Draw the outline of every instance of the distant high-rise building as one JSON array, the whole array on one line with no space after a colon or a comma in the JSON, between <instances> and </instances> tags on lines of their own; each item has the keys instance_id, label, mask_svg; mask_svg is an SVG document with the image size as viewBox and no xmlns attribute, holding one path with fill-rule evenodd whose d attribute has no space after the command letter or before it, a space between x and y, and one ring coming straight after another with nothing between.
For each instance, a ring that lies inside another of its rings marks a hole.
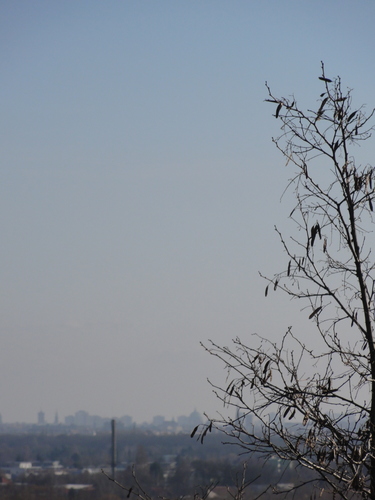
<instances>
[{"instance_id":1,"label":"distant high-rise building","mask_svg":"<svg viewBox=\"0 0 375 500\"><path fill-rule=\"evenodd\" d=\"M43 411L39 411L38 414L38 420L37 420L39 425L44 425L45 423L45 413Z\"/></svg>"},{"instance_id":2,"label":"distant high-rise building","mask_svg":"<svg viewBox=\"0 0 375 500\"><path fill-rule=\"evenodd\" d=\"M75 422L74 420L75 425L80 426L85 426L89 425L90 416L88 412L82 410L75 412Z\"/></svg>"},{"instance_id":3,"label":"distant high-rise building","mask_svg":"<svg viewBox=\"0 0 375 500\"><path fill-rule=\"evenodd\" d=\"M133 420L131 416L125 415L119 419L119 423L120 421L124 426L125 427L131 427L133 424Z\"/></svg>"},{"instance_id":4,"label":"distant high-rise building","mask_svg":"<svg viewBox=\"0 0 375 500\"><path fill-rule=\"evenodd\" d=\"M165 418L164 416L156 415L158 416L154 416L153 419L152 424L157 427L161 426L165 422Z\"/></svg>"},{"instance_id":5,"label":"distant high-rise building","mask_svg":"<svg viewBox=\"0 0 375 500\"><path fill-rule=\"evenodd\" d=\"M71 416L66 416L65 419L65 425L72 426L70 425L74 425L74 416L70 415Z\"/></svg>"},{"instance_id":6,"label":"distant high-rise building","mask_svg":"<svg viewBox=\"0 0 375 500\"><path fill-rule=\"evenodd\" d=\"M54 424L57 425L58 425L59 421L58 414L57 410L55 414Z\"/></svg>"}]
</instances>

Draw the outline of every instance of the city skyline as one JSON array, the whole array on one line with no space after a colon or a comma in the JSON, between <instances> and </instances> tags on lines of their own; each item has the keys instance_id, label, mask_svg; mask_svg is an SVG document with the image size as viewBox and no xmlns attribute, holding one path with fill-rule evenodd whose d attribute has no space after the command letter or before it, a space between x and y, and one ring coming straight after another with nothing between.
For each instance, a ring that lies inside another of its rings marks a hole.
<instances>
[{"instance_id":1,"label":"city skyline","mask_svg":"<svg viewBox=\"0 0 375 500\"><path fill-rule=\"evenodd\" d=\"M94 430L110 430L110 422L115 419L120 430L139 429L152 429L167 432L177 432L182 430L189 433L192 431L195 426L204 422L204 417L196 409L187 415L179 415L170 419L162 415L154 415L143 421L135 421L132 416L128 415L115 416L91 415L86 410L78 410L72 415L67 415L60 418L57 411L52 418L48 418L42 409L37 414L33 422L22 421L12 422L4 422L0 413L0 431L8 433L15 427L23 426L30 432L36 432L38 428L49 428L61 431L64 428L90 428Z\"/></svg>"}]
</instances>

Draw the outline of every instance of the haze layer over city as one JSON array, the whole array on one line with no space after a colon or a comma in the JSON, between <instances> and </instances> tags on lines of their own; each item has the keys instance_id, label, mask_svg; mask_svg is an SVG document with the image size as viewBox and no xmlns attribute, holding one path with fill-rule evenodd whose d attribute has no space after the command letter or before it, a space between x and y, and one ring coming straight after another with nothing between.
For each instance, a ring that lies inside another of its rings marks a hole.
<instances>
[{"instance_id":1,"label":"haze layer over city","mask_svg":"<svg viewBox=\"0 0 375 500\"><path fill-rule=\"evenodd\" d=\"M276 341L291 324L306 342L314 328L306 320L308 313L279 293L264 295L265 284L257 272L272 275L286 264L274 225L289 234L293 230L287 219L293 205L292 192L283 192L294 172L270 141L281 132L267 99L266 80L276 95L295 96L301 106L312 107L320 93L321 60L329 77L341 76L344 87L353 88L353 105L375 105L373 62L375 3L362 1L301 2L163 1L154 2L46 1L2 2L0 21L0 52L2 72L1 169L1 326L0 375L3 382L0 394L0 411L4 422L34 422L41 409L52 422L54 414L69 415L81 408L94 415L113 416L129 415L137 422L149 421L156 414L170 419L196 411L212 415L222 409L206 379L225 384L225 368L200 347L210 339L227 346L236 335L251 344L254 332ZM370 161L373 139L358 149L357 163Z\"/></svg>"}]
</instances>

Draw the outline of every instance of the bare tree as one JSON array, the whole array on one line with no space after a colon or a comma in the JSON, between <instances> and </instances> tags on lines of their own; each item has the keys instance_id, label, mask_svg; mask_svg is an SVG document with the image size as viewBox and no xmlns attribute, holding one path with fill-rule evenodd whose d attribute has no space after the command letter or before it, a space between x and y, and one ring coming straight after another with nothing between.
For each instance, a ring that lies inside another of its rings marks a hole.
<instances>
[{"instance_id":1,"label":"bare tree","mask_svg":"<svg viewBox=\"0 0 375 500\"><path fill-rule=\"evenodd\" d=\"M230 349L211 342L204 348L225 363L228 379L226 388L212 383L217 396L225 405L234 409L233 416L222 415L210 420L209 426L201 428L198 437L202 441L209 430L216 427L228 437L227 441L239 445L244 453L259 452L266 458L276 456L312 471L291 490L309 482L317 488L345 499L360 497L375 499L375 350L373 334L375 315L375 285L374 258L371 252L375 174L373 166L356 164L352 150L360 142L370 138L372 128L368 125L374 110L367 117L363 107L353 109L351 90L343 91L340 78L328 79L322 63L322 92L314 110L302 111L294 98L277 98L266 83L268 95L267 101L275 105L275 117L281 121L281 136L273 141L294 171L288 187L296 198L295 207L290 216L298 230L288 239L276 228L284 252L287 256L285 270L271 278L264 277L268 282L265 291L281 290L292 298L304 301L306 318L318 332L310 347L289 327L278 345L256 335L246 342L236 337Z\"/></svg>"}]
</instances>

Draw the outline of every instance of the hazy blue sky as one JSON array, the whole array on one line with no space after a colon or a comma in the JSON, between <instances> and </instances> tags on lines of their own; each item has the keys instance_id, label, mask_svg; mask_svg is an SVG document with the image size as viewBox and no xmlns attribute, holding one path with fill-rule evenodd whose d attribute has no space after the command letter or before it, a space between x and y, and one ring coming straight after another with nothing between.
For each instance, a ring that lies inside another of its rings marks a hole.
<instances>
[{"instance_id":1,"label":"hazy blue sky","mask_svg":"<svg viewBox=\"0 0 375 500\"><path fill-rule=\"evenodd\" d=\"M105 416L131 415L138 421L150 420L155 413L171 417L189 413L221 410L205 379L223 380L223 368L198 345L209 338L226 345L237 335L250 343L253 331L275 339L293 322L306 334L311 325L304 323L297 307L277 293L265 299L258 270L272 274L286 265L273 226L285 227L291 198L279 199L291 173L270 140L279 130L272 106L266 103L265 79L278 95L295 94L299 102L312 107L321 91L319 62L324 59L328 76L341 75L344 85L354 88L354 102L375 105L374 1L220 1L105 1L1 0L0 7L1 121L0 226L1 288L0 411L5 421L34 421L41 408L51 422L57 409L61 417L80 409ZM360 150L373 152L373 142Z\"/></svg>"}]
</instances>

